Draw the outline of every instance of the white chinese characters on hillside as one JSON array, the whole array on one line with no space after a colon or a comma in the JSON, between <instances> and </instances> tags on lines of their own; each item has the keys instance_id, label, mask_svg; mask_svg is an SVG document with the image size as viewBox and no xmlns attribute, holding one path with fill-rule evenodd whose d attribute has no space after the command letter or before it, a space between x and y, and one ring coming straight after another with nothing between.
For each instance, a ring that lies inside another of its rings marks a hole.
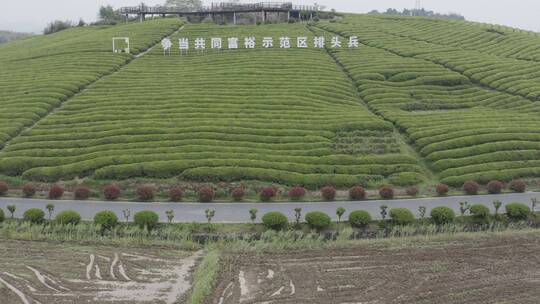
<instances>
[{"instance_id":1,"label":"white chinese characters on hillside","mask_svg":"<svg viewBox=\"0 0 540 304\"><path fill-rule=\"evenodd\" d=\"M225 38L217 37L207 38L199 37L192 39L184 37L178 39L178 48L181 54L186 53L191 49L201 52L209 48L215 50L230 49L228 50L242 49L254 49L258 48L269 49L273 48L288 49L294 48L303 49L311 48L320 49L330 49L347 48L352 49L360 47L360 39L356 36L352 36L347 39L339 36L334 36L327 40L325 36L315 36L312 40L307 37L296 37L296 39L284 36L278 38L274 44L274 37L265 36L260 39L252 36L242 38L232 37ZM113 37L113 53L129 53L129 38L125 37ZM170 38L165 38L161 40L161 45L164 55L170 53L174 43Z\"/></svg>"}]
</instances>

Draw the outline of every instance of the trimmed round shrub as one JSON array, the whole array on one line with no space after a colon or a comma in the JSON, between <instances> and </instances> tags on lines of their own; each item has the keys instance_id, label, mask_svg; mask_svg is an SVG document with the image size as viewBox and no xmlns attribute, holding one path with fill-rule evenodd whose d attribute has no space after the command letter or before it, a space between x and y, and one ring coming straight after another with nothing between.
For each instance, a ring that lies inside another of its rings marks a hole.
<instances>
[{"instance_id":1,"label":"trimmed round shrub","mask_svg":"<svg viewBox=\"0 0 540 304\"><path fill-rule=\"evenodd\" d=\"M381 198L386 199L392 199L394 196L394 191L392 188L388 187L383 187L379 189L379 194Z\"/></svg>"},{"instance_id":2,"label":"trimmed round shrub","mask_svg":"<svg viewBox=\"0 0 540 304\"><path fill-rule=\"evenodd\" d=\"M57 185L53 185L49 190L48 197L50 199L58 199L62 197L64 192L64 190L61 186Z\"/></svg>"},{"instance_id":3,"label":"trimmed round shrub","mask_svg":"<svg viewBox=\"0 0 540 304\"><path fill-rule=\"evenodd\" d=\"M79 187L74 190L74 195L75 199L80 200L85 200L89 198L91 194L91 192L90 188L86 187Z\"/></svg>"},{"instance_id":4,"label":"trimmed round shrub","mask_svg":"<svg viewBox=\"0 0 540 304\"><path fill-rule=\"evenodd\" d=\"M233 200L234 201L238 202L243 200L245 193L245 192L244 188L240 187L236 187L238 188L234 188L231 192L231 196Z\"/></svg>"},{"instance_id":5,"label":"trimmed round shrub","mask_svg":"<svg viewBox=\"0 0 540 304\"><path fill-rule=\"evenodd\" d=\"M211 187L203 187L199 189L198 194L199 201L205 203L212 202L215 196L215 192L213 188Z\"/></svg>"},{"instance_id":6,"label":"trimmed round shrub","mask_svg":"<svg viewBox=\"0 0 540 304\"><path fill-rule=\"evenodd\" d=\"M103 211L96 213L94 217L94 222L96 225L100 225L103 229L108 230L112 230L118 223L118 218L117 216L114 212L110 211Z\"/></svg>"},{"instance_id":7,"label":"trimmed round shrub","mask_svg":"<svg viewBox=\"0 0 540 304\"><path fill-rule=\"evenodd\" d=\"M336 190L334 187L330 186L326 186L321 189L321 194L322 198L326 201L332 201L335 199L336 195Z\"/></svg>"},{"instance_id":8,"label":"trimmed round shrub","mask_svg":"<svg viewBox=\"0 0 540 304\"><path fill-rule=\"evenodd\" d=\"M418 187L414 186L407 188L406 191L407 195L414 197L416 197L418 195L420 191Z\"/></svg>"},{"instance_id":9,"label":"trimmed round shrub","mask_svg":"<svg viewBox=\"0 0 540 304\"><path fill-rule=\"evenodd\" d=\"M455 214L453 210L451 208L444 206L440 206L432 209L430 213L432 219L435 224L440 225L447 224L453 222L455 218Z\"/></svg>"},{"instance_id":10,"label":"trimmed round shrub","mask_svg":"<svg viewBox=\"0 0 540 304\"><path fill-rule=\"evenodd\" d=\"M33 208L26 210L23 215L23 219L30 222L34 224L38 224L43 222L45 217L45 213L43 210L36 208Z\"/></svg>"},{"instance_id":11,"label":"trimmed round shrub","mask_svg":"<svg viewBox=\"0 0 540 304\"><path fill-rule=\"evenodd\" d=\"M3 209L0 208L0 222L3 222L5 219L5 214L3 210Z\"/></svg>"},{"instance_id":12,"label":"trimmed round shrub","mask_svg":"<svg viewBox=\"0 0 540 304\"><path fill-rule=\"evenodd\" d=\"M289 198L294 201L297 201L303 199L306 194L306 189L302 187L297 186L292 188L291 188L288 193Z\"/></svg>"},{"instance_id":13,"label":"trimmed round shrub","mask_svg":"<svg viewBox=\"0 0 540 304\"><path fill-rule=\"evenodd\" d=\"M174 187L169 189L169 200L173 202L181 202L183 198L184 194L184 189L183 189L179 187Z\"/></svg>"},{"instance_id":14,"label":"trimmed round shrub","mask_svg":"<svg viewBox=\"0 0 540 304\"><path fill-rule=\"evenodd\" d=\"M288 219L283 213L279 212L267 212L262 218L262 222L264 226L270 229L275 230L281 230L287 227L288 223Z\"/></svg>"},{"instance_id":15,"label":"trimmed round shrub","mask_svg":"<svg viewBox=\"0 0 540 304\"><path fill-rule=\"evenodd\" d=\"M449 186L445 184L438 184L435 189L438 196L446 196L449 191Z\"/></svg>"},{"instance_id":16,"label":"trimmed round shrub","mask_svg":"<svg viewBox=\"0 0 540 304\"><path fill-rule=\"evenodd\" d=\"M314 212L310 212L305 215L305 219L308 225L311 229L315 229L319 231L325 229L329 227L331 223L331 218L325 213L317 211L312 211Z\"/></svg>"},{"instance_id":17,"label":"trimmed round shrub","mask_svg":"<svg viewBox=\"0 0 540 304\"><path fill-rule=\"evenodd\" d=\"M390 209L389 215L393 223L397 225L408 225L414 223L415 219L413 214L409 209L405 208L392 208L394 209Z\"/></svg>"},{"instance_id":18,"label":"trimmed round shrub","mask_svg":"<svg viewBox=\"0 0 540 304\"><path fill-rule=\"evenodd\" d=\"M490 212L489 208L481 204L475 204L470 207L469 211L471 214L474 220L479 223L485 223L489 221L489 218Z\"/></svg>"},{"instance_id":19,"label":"trimmed round shrub","mask_svg":"<svg viewBox=\"0 0 540 304\"><path fill-rule=\"evenodd\" d=\"M137 187L137 196L139 200L144 201L149 201L153 200L154 196L154 188L151 186L146 185L142 185Z\"/></svg>"},{"instance_id":20,"label":"trimmed round shrub","mask_svg":"<svg viewBox=\"0 0 540 304\"><path fill-rule=\"evenodd\" d=\"M509 188L513 191L519 193L523 193L525 192L527 188L527 184L524 181L520 180L512 180L509 185Z\"/></svg>"},{"instance_id":21,"label":"trimmed round shrub","mask_svg":"<svg viewBox=\"0 0 540 304\"><path fill-rule=\"evenodd\" d=\"M141 211L136 213L134 216L134 223L140 227L142 229L146 228L147 230L151 230L155 228L158 224L159 220L158 214L153 211L145 210L146 211Z\"/></svg>"},{"instance_id":22,"label":"trimmed round shrub","mask_svg":"<svg viewBox=\"0 0 540 304\"><path fill-rule=\"evenodd\" d=\"M56 222L63 225L76 225L80 223L81 219L81 217L79 213L73 210L66 210L57 214L55 218Z\"/></svg>"},{"instance_id":23,"label":"trimmed round shrub","mask_svg":"<svg viewBox=\"0 0 540 304\"><path fill-rule=\"evenodd\" d=\"M105 199L111 201L116 200L120 197L121 191L121 189L116 185L106 185L103 189L103 194Z\"/></svg>"},{"instance_id":24,"label":"trimmed round shrub","mask_svg":"<svg viewBox=\"0 0 540 304\"><path fill-rule=\"evenodd\" d=\"M531 212L530 208L525 204L521 203L510 203L505 206L505 207L508 218L514 221L518 221L527 220Z\"/></svg>"},{"instance_id":25,"label":"trimmed round shrub","mask_svg":"<svg viewBox=\"0 0 540 304\"><path fill-rule=\"evenodd\" d=\"M0 182L0 195L6 195L9 189L9 188L8 184L4 182Z\"/></svg>"},{"instance_id":26,"label":"trimmed round shrub","mask_svg":"<svg viewBox=\"0 0 540 304\"><path fill-rule=\"evenodd\" d=\"M466 194L471 195L477 195L480 187L478 183L474 181L468 181L463 184L463 190Z\"/></svg>"},{"instance_id":27,"label":"trimmed round shrub","mask_svg":"<svg viewBox=\"0 0 540 304\"><path fill-rule=\"evenodd\" d=\"M487 190L489 194L499 194L501 193L504 186L504 185L502 182L495 180L491 181L487 184Z\"/></svg>"},{"instance_id":28,"label":"trimmed round shrub","mask_svg":"<svg viewBox=\"0 0 540 304\"><path fill-rule=\"evenodd\" d=\"M361 200L365 198L366 196L366 192L364 188L360 186L354 186L356 187L352 187L349 191L349 199L352 200Z\"/></svg>"},{"instance_id":29,"label":"trimmed round shrub","mask_svg":"<svg viewBox=\"0 0 540 304\"><path fill-rule=\"evenodd\" d=\"M26 197L32 197L35 195L36 191L34 184L28 183L24 185L23 184L22 190L23 196Z\"/></svg>"},{"instance_id":30,"label":"trimmed round shrub","mask_svg":"<svg viewBox=\"0 0 540 304\"><path fill-rule=\"evenodd\" d=\"M276 190L272 187L266 187L262 189L260 193L260 200L264 202L267 202L274 198L276 194Z\"/></svg>"},{"instance_id":31,"label":"trimmed round shrub","mask_svg":"<svg viewBox=\"0 0 540 304\"><path fill-rule=\"evenodd\" d=\"M372 220L371 216L367 211L361 210L356 210L358 211L354 211L349 214L349 222L352 227L359 228L363 228L367 226Z\"/></svg>"}]
</instances>

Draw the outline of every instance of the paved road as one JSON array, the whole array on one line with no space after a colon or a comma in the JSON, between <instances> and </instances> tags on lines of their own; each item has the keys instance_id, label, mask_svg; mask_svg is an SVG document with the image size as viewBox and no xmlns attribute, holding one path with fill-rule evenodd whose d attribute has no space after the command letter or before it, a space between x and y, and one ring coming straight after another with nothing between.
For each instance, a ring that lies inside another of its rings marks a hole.
<instances>
[{"instance_id":1,"label":"paved road","mask_svg":"<svg viewBox=\"0 0 540 304\"><path fill-rule=\"evenodd\" d=\"M455 210L459 215L459 201L466 201L473 203L481 203L493 210L492 201L499 200L503 202L503 206L510 202L522 202L530 205L531 198L540 198L540 193L530 192L518 194L483 195L409 199L400 199L388 201L377 200L354 202L304 202L298 203L294 202L288 203L157 203L85 201L61 200L44 200L17 198L0 198L0 207L7 213L6 206L12 204L17 206L15 217L22 217L22 213L29 208L40 208L44 209L46 204L51 203L55 204L55 213L67 209L72 209L78 211L84 219L92 219L96 212L104 210L115 211L122 220L122 210L131 209L131 215L142 210L152 210L158 213L162 221L166 221L165 211L170 209L174 210L174 222L206 222L204 209L215 209L216 213L213 222L230 223L237 223L250 222L248 210L252 208L258 209L259 220L264 213L272 211L280 211L294 221L294 208L301 207L303 214L310 211L322 211L336 219L335 212L338 207L344 207L347 211L345 218L349 212L359 209L369 211L374 218L380 218L379 211L379 206L385 204L391 208L396 207L405 207L410 209L417 215L419 206L426 206L429 214L430 209L437 206L447 206ZM500 210L504 212L504 207Z\"/></svg>"}]
</instances>

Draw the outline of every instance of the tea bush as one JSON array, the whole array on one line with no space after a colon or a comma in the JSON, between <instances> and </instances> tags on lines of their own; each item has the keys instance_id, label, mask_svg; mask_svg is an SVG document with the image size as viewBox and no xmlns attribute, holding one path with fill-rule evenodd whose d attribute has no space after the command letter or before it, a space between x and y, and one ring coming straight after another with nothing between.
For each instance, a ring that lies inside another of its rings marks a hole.
<instances>
[{"instance_id":1,"label":"tea bush","mask_svg":"<svg viewBox=\"0 0 540 304\"><path fill-rule=\"evenodd\" d=\"M308 225L311 229L315 229L319 231L323 230L329 227L331 223L331 218L326 214L322 212L314 211L315 212L310 212L305 215L305 219Z\"/></svg>"},{"instance_id":2,"label":"tea bush","mask_svg":"<svg viewBox=\"0 0 540 304\"><path fill-rule=\"evenodd\" d=\"M111 230L115 228L117 226L118 222L118 218L116 214L114 212L110 211L102 211L97 213L96 213L94 217L94 222L96 225L100 225L104 230Z\"/></svg>"},{"instance_id":3,"label":"tea bush","mask_svg":"<svg viewBox=\"0 0 540 304\"><path fill-rule=\"evenodd\" d=\"M81 217L79 213L75 211L71 210L64 210L57 214L55 218L55 221L60 224L65 225L76 225L80 223L81 219Z\"/></svg>"},{"instance_id":4,"label":"tea bush","mask_svg":"<svg viewBox=\"0 0 540 304\"><path fill-rule=\"evenodd\" d=\"M439 206L441 207L436 207L431 210L430 215L434 223L438 225L442 225L446 224L451 223L453 222L455 218L455 214L453 210L451 208L444 206Z\"/></svg>"},{"instance_id":5,"label":"tea bush","mask_svg":"<svg viewBox=\"0 0 540 304\"><path fill-rule=\"evenodd\" d=\"M413 214L409 209L405 208L393 208L391 209L390 210L389 215L393 224L398 225L409 225L414 223L415 219Z\"/></svg>"},{"instance_id":6,"label":"tea bush","mask_svg":"<svg viewBox=\"0 0 540 304\"><path fill-rule=\"evenodd\" d=\"M371 215L366 211L361 210L357 210L350 213L348 219L351 226L357 228L363 228L367 226L372 220Z\"/></svg>"},{"instance_id":7,"label":"tea bush","mask_svg":"<svg viewBox=\"0 0 540 304\"><path fill-rule=\"evenodd\" d=\"M262 218L262 222L264 226L270 229L275 230L282 230L286 228L288 224L288 219L283 213L277 212L269 212L265 214L264 214Z\"/></svg>"},{"instance_id":8,"label":"tea bush","mask_svg":"<svg viewBox=\"0 0 540 304\"><path fill-rule=\"evenodd\" d=\"M147 230L151 230L155 228L157 226L159 222L159 218L158 214L152 211L143 211L137 212L134 216L134 223L140 227L142 229L146 228Z\"/></svg>"}]
</instances>

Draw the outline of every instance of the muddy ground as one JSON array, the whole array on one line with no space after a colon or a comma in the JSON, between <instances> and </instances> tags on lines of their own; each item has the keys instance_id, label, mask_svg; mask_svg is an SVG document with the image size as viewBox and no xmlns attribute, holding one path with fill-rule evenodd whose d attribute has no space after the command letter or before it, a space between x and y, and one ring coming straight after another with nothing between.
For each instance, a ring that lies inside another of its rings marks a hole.
<instances>
[{"instance_id":1,"label":"muddy ground","mask_svg":"<svg viewBox=\"0 0 540 304\"><path fill-rule=\"evenodd\" d=\"M56 243L0 240L0 304L22 304L123 303L176 303L181 301L190 287L191 271L201 253L159 248L138 248L111 246L92 246Z\"/></svg>"},{"instance_id":2,"label":"muddy ground","mask_svg":"<svg viewBox=\"0 0 540 304\"><path fill-rule=\"evenodd\" d=\"M290 303L340 303L344 304L377 303L520 303L540 303L540 233L531 234L436 242L425 241L409 244L386 244L364 245L356 248L306 252L302 253L231 256L216 290L209 303L257 303L261 304Z\"/></svg>"}]
</instances>

